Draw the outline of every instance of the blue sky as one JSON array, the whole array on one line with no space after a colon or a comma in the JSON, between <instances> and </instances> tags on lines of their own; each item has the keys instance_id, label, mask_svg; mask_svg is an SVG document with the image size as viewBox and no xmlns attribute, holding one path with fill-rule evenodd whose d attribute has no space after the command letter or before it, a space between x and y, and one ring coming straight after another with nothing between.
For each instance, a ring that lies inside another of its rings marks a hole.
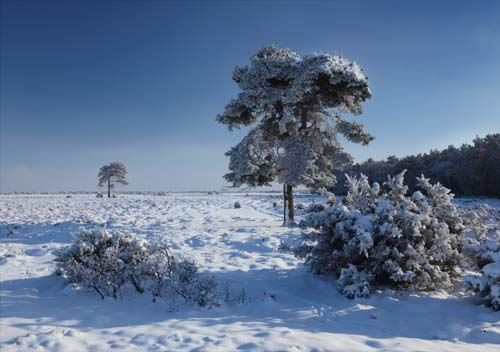
<instances>
[{"instance_id":1,"label":"blue sky","mask_svg":"<svg viewBox=\"0 0 500 352\"><path fill-rule=\"evenodd\" d=\"M500 131L500 4L496 1L353 1L217 1L84 1L3 1L1 6L0 79L0 191L96 190L98 167L114 160L123 161L129 169L130 190L174 190L219 189L224 185L222 176L227 170L228 161L223 153L239 141L246 131L230 132L215 122L215 117L238 91L231 74L235 65L246 65L249 57L261 47L274 42L303 54L314 52L338 53L362 65L369 78L374 98L366 104L364 114L358 118L377 139L368 147L345 145L357 160L415 153L471 141L475 136Z\"/></svg>"}]
</instances>

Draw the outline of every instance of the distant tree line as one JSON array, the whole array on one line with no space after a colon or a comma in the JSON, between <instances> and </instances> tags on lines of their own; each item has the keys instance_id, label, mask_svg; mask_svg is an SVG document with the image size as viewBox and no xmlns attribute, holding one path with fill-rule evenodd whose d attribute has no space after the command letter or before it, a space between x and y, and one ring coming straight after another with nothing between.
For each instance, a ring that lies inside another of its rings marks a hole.
<instances>
[{"instance_id":1,"label":"distant tree line","mask_svg":"<svg viewBox=\"0 0 500 352\"><path fill-rule=\"evenodd\" d=\"M484 138L475 137L472 145L467 144L457 147L451 145L446 149L440 151L432 150L428 153L407 156L402 158L391 156L384 160L377 161L370 158L364 162L351 165L337 172L337 183L333 190L336 194L346 194L346 174L352 176L362 173L368 177L371 182L377 182L381 184L387 180L387 175L395 175L406 169L407 171L405 178L411 193L416 189L417 177L423 174L433 182L439 182L459 196L484 196L500 198L500 133L486 135Z\"/></svg>"}]
</instances>

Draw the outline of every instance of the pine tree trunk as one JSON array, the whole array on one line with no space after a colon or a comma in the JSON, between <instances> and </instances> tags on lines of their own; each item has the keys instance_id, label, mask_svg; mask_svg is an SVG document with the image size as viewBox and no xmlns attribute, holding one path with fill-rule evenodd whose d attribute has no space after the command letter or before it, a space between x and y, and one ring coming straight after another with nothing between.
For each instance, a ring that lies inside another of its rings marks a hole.
<instances>
[{"instance_id":1,"label":"pine tree trunk","mask_svg":"<svg viewBox=\"0 0 500 352\"><path fill-rule=\"evenodd\" d=\"M290 224L293 224L294 222L294 210L293 191L293 186L288 184L287 186L287 190L288 210L288 220Z\"/></svg>"},{"instance_id":2,"label":"pine tree trunk","mask_svg":"<svg viewBox=\"0 0 500 352\"><path fill-rule=\"evenodd\" d=\"M286 225L287 213L287 198L286 187L286 183L284 183L283 186L283 199L284 203L283 212L283 225Z\"/></svg>"},{"instance_id":3,"label":"pine tree trunk","mask_svg":"<svg viewBox=\"0 0 500 352\"><path fill-rule=\"evenodd\" d=\"M110 178L108 178L108 198L112 197L111 196L111 187Z\"/></svg>"}]
</instances>

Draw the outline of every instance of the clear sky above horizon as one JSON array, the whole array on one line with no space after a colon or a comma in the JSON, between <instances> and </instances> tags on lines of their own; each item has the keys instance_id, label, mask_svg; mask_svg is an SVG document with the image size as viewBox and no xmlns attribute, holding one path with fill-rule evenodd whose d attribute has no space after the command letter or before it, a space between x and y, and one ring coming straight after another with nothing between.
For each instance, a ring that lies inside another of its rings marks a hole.
<instances>
[{"instance_id":1,"label":"clear sky above horizon","mask_svg":"<svg viewBox=\"0 0 500 352\"><path fill-rule=\"evenodd\" d=\"M228 160L223 153L241 139L247 131L231 132L215 122L215 117L238 91L231 77L234 65L246 65L250 56L263 46L274 43L304 54L315 52L337 53L354 60L362 66L369 78L374 98L365 104L364 114L357 118L377 139L367 147L346 145L358 162L369 158L382 159L390 155L402 156L469 142L475 137L500 131L500 1L247 1L71 1L1 1L0 87L0 191L36 191L93 190L97 188L97 175L99 167L115 160L124 162L129 168L129 190L195 190L220 189L224 184L222 177L227 171Z\"/></svg>"}]
</instances>

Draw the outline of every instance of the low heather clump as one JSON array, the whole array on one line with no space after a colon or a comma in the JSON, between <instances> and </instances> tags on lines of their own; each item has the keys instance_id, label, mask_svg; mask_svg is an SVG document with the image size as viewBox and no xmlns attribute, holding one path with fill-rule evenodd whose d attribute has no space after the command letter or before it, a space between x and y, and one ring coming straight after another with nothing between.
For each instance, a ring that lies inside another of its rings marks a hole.
<instances>
[{"instance_id":1,"label":"low heather clump","mask_svg":"<svg viewBox=\"0 0 500 352\"><path fill-rule=\"evenodd\" d=\"M410 196L406 196L407 188L403 183L404 172L393 177L389 177L383 188L377 183L370 185L366 176L348 178L348 194L342 203L328 207L315 207L300 225L304 230L301 245L295 249L296 255L305 259L306 265L314 272L320 274L331 274L337 277L339 291L350 298L368 296L374 289L385 287L401 290L430 290L438 288L449 289L452 285L452 278L458 274L458 266L460 259L460 241L463 230L463 224L456 207L451 203L453 195L445 188L438 183L433 185L423 176L418 179L420 191L416 191Z\"/></svg>"},{"instance_id":2,"label":"low heather clump","mask_svg":"<svg viewBox=\"0 0 500 352\"><path fill-rule=\"evenodd\" d=\"M203 306L216 304L216 283L214 279L200 274L195 263L184 258L173 255L165 242L160 240L148 241L130 233L124 234L117 232L111 232L104 228L99 229L85 230L76 236L73 244L56 252L57 273L64 276L71 282L93 289L103 298L109 296L116 298L121 295L121 289L127 285L133 286L138 293L150 292L155 300L160 297L173 300L177 297Z\"/></svg>"}]
</instances>

